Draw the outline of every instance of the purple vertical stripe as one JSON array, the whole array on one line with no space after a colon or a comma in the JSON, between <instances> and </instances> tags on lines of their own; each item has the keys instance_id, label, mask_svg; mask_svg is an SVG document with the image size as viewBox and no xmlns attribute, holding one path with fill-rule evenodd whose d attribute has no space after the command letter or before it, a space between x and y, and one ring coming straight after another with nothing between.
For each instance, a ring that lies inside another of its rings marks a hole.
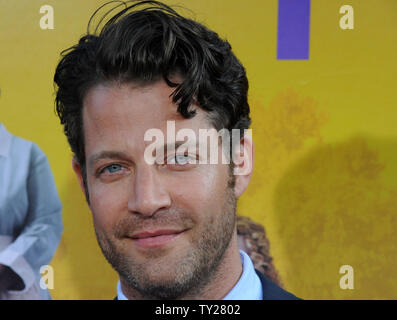
<instances>
[{"instance_id":1,"label":"purple vertical stripe","mask_svg":"<svg viewBox=\"0 0 397 320\"><path fill-rule=\"evenodd\" d=\"M305 60L309 59L309 45L310 23L310 0L278 0L278 27L277 50L277 59L288 60Z\"/></svg>"}]
</instances>

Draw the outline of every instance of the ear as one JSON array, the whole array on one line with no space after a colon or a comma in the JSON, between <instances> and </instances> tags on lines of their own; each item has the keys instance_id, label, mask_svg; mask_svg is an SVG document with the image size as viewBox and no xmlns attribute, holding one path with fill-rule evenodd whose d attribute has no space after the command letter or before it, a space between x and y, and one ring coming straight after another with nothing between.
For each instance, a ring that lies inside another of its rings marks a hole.
<instances>
[{"instance_id":1,"label":"ear","mask_svg":"<svg viewBox=\"0 0 397 320\"><path fill-rule=\"evenodd\" d=\"M81 189L86 196L87 199L88 191L87 189L86 191L86 186L85 186L82 173L82 169L79 163L76 158L77 157L73 157L72 164L73 169L78 179L79 184Z\"/></svg>"},{"instance_id":2,"label":"ear","mask_svg":"<svg viewBox=\"0 0 397 320\"><path fill-rule=\"evenodd\" d=\"M254 163L254 146L252 138L252 131L250 128L249 130L245 130L244 135L240 140L239 145L234 147L233 157L234 167L235 182L234 191L236 198L240 197L244 192L248 186L252 175Z\"/></svg>"}]
</instances>

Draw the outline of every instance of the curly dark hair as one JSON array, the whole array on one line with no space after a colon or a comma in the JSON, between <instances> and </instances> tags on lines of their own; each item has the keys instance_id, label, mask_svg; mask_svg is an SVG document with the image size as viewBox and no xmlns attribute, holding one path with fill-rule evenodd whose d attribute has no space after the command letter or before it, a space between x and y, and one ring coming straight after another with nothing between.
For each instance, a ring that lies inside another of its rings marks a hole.
<instances>
[{"instance_id":1,"label":"curly dark hair","mask_svg":"<svg viewBox=\"0 0 397 320\"><path fill-rule=\"evenodd\" d=\"M196 21L183 17L170 7L158 1L121 1L124 8L108 20L98 33L99 23L94 32L89 32L91 21L96 15L99 9L94 13L89 22L86 35L82 36L77 44L63 51L54 76L56 92L56 111L73 152L82 169L85 179L85 157L82 113L83 99L89 89L99 84L114 82L121 83L134 82L146 84L163 79L171 87L176 87L171 95L174 103L178 105L177 110L184 118L192 118L196 112L189 108L192 101L197 102L200 107L207 111L212 125L218 130L246 129L250 126L249 107L247 99L248 84L245 69L232 52L230 44L215 33ZM181 75L182 83L174 83L169 78L176 74Z\"/></svg>"}]
</instances>

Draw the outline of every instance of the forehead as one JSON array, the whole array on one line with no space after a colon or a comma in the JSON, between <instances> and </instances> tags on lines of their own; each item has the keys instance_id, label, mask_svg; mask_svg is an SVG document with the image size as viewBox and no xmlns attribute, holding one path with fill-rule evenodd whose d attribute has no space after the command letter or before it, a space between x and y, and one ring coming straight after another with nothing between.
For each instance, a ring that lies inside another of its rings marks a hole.
<instances>
[{"instance_id":1,"label":"forehead","mask_svg":"<svg viewBox=\"0 0 397 320\"><path fill-rule=\"evenodd\" d=\"M208 114L195 104L190 107L196 111L196 116L186 120L177 110L177 105L173 103L171 95L174 89L169 86L162 80L150 84L140 85L134 83L97 85L88 91L83 102L83 120L86 149L86 153L90 153L94 149L109 147L115 147L125 149L132 146L138 147L141 142L144 146L144 135L147 130L155 128L159 129L166 133L167 121L174 120L176 130L188 128L196 132L200 129L206 129L213 128L208 119Z\"/></svg>"}]
</instances>

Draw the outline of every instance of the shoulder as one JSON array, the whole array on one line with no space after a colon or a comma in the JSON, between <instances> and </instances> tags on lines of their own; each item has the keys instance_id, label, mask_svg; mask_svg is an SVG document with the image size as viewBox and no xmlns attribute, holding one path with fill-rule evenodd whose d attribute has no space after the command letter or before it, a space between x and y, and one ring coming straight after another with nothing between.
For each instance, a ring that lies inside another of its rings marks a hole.
<instances>
[{"instance_id":1,"label":"shoulder","mask_svg":"<svg viewBox=\"0 0 397 320\"><path fill-rule=\"evenodd\" d=\"M26 139L16 136L12 136L8 156L12 171L20 171L21 175L30 175L34 172L40 172L47 171L49 166L47 157L39 146L35 143Z\"/></svg>"},{"instance_id":2,"label":"shoulder","mask_svg":"<svg viewBox=\"0 0 397 320\"><path fill-rule=\"evenodd\" d=\"M43 152L38 145L33 142L20 137L14 135L7 131L5 127L0 122L0 155L7 157L11 157L12 160L15 161L22 159L25 161L31 159L37 159L42 160L46 158L45 154Z\"/></svg>"},{"instance_id":3,"label":"shoulder","mask_svg":"<svg viewBox=\"0 0 397 320\"><path fill-rule=\"evenodd\" d=\"M8 139L9 141L9 154L14 161L16 157L17 158L32 158L38 153L41 151L36 144L30 141L20 137L13 135L9 133Z\"/></svg>"},{"instance_id":4,"label":"shoulder","mask_svg":"<svg viewBox=\"0 0 397 320\"><path fill-rule=\"evenodd\" d=\"M8 150L3 150L6 151L11 152L25 151L25 153L31 153L37 156L43 156L44 154L37 144L33 142L18 136L14 135L7 130L4 125L0 123L0 140L2 143L2 147L3 149L5 144L8 148Z\"/></svg>"},{"instance_id":5,"label":"shoulder","mask_svg":"<svg viewBox=\"0 0 397 320\"><path fill-rule=\"evenodd\" d=\"M14 135L7 131L5 127L0 123L0 155L8 158L10 157L15 158L15 157L19 158L19 153L23 150L27 150L30 154L31 144L29 141L25 140Z\"/></svg>"},{"instance_id":6,"label":"shoulder","mask_svg":"<svg viewBox=\"0 0 397 320\"><path fill-rule=\"evenodd\" d=\"M13 134L12 139L11 149L14 156L18 155L20 158L20 156L29 158L33 165L47 160L47 158L45 154L42 150L36 143L21 137L15 136Z\"/></svg>"},{"instance_id":7,"label":"shoulder","mask_svg":"<svg viewBox=\"0 0 397 320\"><path fill-rule=\"evenodd\" d=\"M276 284L260 272L257 270L255 270L257 274L260 279L262 285L263 295L263 300L302 300L291 293L283 289Z\"/></svg>"}]
</instances>

